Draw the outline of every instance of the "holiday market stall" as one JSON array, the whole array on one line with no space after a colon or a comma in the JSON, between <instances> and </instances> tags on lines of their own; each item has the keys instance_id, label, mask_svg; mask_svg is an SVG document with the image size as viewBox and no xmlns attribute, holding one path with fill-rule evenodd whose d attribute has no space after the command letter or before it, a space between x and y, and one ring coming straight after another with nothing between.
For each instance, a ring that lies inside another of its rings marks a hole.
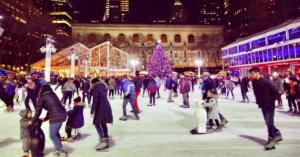
<instances>
[{"instance_id":1,"label":"holiday market stall","mask_svg":"<svg viewBox=\"0 0 300 157\"><path fill-rule=\"evenodd\" d=\"M52 55L51 60L51 71L57 74L68 77L73 77L76 75L80 75L84 76L91 75L107 75L109 71L115 74L124 73L128 71L128 64L129 54L115 47L108 41L107 41L90 49L81 43L77 43L56 53ZM43 59L31 65L31 71L33 72L37 71L38 72L43 72L45 64L45 59Z\"/></svg>"}]
</instances>

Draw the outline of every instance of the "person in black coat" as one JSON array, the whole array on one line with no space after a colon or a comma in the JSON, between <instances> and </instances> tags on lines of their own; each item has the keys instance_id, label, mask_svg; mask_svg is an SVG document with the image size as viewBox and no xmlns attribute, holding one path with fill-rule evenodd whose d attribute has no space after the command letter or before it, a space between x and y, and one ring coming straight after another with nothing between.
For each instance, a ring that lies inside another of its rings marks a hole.
<instances>
[{"instance_id":1,"label":"person in black coat","mask_svg":"<svg viewBox=\"0 0 300 157\"><path fill-rule=\"evenodd\" d=\"M90 81L87 79L83 79L82 84L81 82L81 87L82 93L83 103L85 103L85 98L89 99L88 100L88 104L90 104L91 99L90 94Z\"/></svg>"},{"instance_id":2,"label":"person in black coat","mask_svg":"<svg viewBox=\"0 0 300 157\"><path fill-rule=\"evenodd\" d=\"M64 108L56 94L55 94L50 86L51 85L43 85L41 88L39 95L38 100L36 107L36 112L32 121L32 125L39 121L39 118L41 114L43 109L47 111L46 117L42 120L45 121L49 120L50 126L50 137L52 141L55 146L56 151L56 155L67 155L67 151L66 153L62 148L63 146L61 142L61 138L59 132L60 129L67 116L65 108Z\"/></svg>"},{"instance_id":3,"label":"person in black coat","mask_svg":"<svg viewBox=\"0 0 300 157\"><path fill-rule=\"evenodd\" d=\"M99 135L100 139L100 143L96 146L96 150L100 151L109 148L109 139L108 132L107 123L113 123L113 117L111 108L107 95L108 89L107 84L102 80L97 79L99 78L95 78L91 81L92 83L93 89L92 91L93 99L91 111L91 114L93 118L93 123L95 126Z\"/></svg>"},{"instance_id":4,"label":"person in black coat","mask_svg":"<svg viewBox=\"0 0 300 157\"><path fill-rule=\"evenodd\" d=\"M248 103L250 102L249 97L247 95L248 92L250 87L249 84L249 78L247 77L243 77L241 81L240 82L241 93L243 98L243 101L241 102L245 102L246 99Z\"/></svg>"},{"instance_id":5,"label":"person in black coat","mask_svg":"<svg viewBox=\"0 0 300 157\"><path fill-rule=\"evenodd\" d=\"M0 82L0 99L7 105L5 106L9 105L8 97L7 92L6 94L4 87L3 89L3 84L1 83L1 79Z\"/></svg>"},{"instance_id":6,"label":"person in black coat","mask_svg":"<svg viewBox=\"0 0 300 157\"><path fill-rule=\"evenodd\" d=\"M145 91L147 91L149 97L148 85L149 85L150 78L147 76L145 76L143 80L143 98L144 96Z\"/></svg>"},{"instance_id":7,"label":"person in black coat","mask_svg":"<svg viewBox=\"0 0 300 157\"><path fill-rule=\"evenodd\" d=\"M254 94L256 98L256 102L261 109L266 124L268 128L268 135L269 133L268 141L265 145L265 149L268 150L275 149L275 147L276 143L282 140L282 137L280 131L276 128L274 124L275 104L275 100L276 100L279 93L276 89L274 85L271 81L267 79L262 77L260 74L259 68L254 68L250 69L249 73L253 81L252 80Z\"/></svg>"}]
</instances>

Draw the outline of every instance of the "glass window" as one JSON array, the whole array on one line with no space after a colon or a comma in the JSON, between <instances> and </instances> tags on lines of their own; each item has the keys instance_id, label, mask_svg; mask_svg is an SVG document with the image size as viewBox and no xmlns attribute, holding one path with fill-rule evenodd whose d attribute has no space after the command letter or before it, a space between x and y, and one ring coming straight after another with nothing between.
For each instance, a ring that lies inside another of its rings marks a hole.
<instances>
[{"instance_id":1,"label":"glass window","mask_svg":"<svg viewBox=\"0 0 300 157\"><path fill-rule=\"evenodd\" d=\"M246 64L245 61L245 55L242 55L242 65Z\"/></svg>"},{"instance_id":2,"label":"glass window","mask_svg":"<svg viewBox=\"0 0 300 157\"><path fill-rule=\"evenodd\" d=\"M296 57L299 58L300 58L300 43L297 43L296 46L295 50L296 54Z\"/></svg>"},{"instance_id":3,"label":"glass window","mask_svg":"<svg viewBox=\"0 0 300 157\"><path fill-rule=\"evenodd\" d=\"M239 45L239 52L242 52L250 50L250 43L244 43L246 44Z\"/></svg>"},{"instance_id":4,"label":"glass window","mask_svg":"<svg viewBox=\"0 0 300 157\"><path fill-rule=\"evenodd\" d=\"M262 38L251 42L252 48L252 49L259 48L267 45L266 44L265 38Z\"/></svg>"},{"instance_id":5,"label":"glass window","mask_svg":"<svg viewBox=\"0 0 300 157\"><path fill-rule=\"evenodd\" d=\"M284 30L283 32L277 33L273 35L271 35L267 37L268 43L268 45L272 45L272 44L281 42L286 40L286 33Z\"/></svg>"},{"instance_id":6,"label":"glass window","mask_svg":"<svg viewBox=\"0 0 300 157\"><path fill-rule=\"evenodd\" d=\"M268 62L269 61L268 58L268 54L267 50L264 50L263 53L264 58L264 62Z\"/></svg>"},{"instance_id":7,"label":"glass window","mask_svg":"<svg viewBox=\"0 0 300 157\"><path fill-rule=\"evenodd\" d=\"M263 52L261 51L259 51L259 59L261 63L264 62L263 57Z\"/></svg>"},{"instance_id":8,"label":"glass window","mask_svg":"<svg viewBox=\"0 0 300 157\"><path fill-rule=\"evenodd\" d=\"M273 61L273 57L272 50L270 49L266 51L268 51L268 59L269 61Z\"/></svg>"},{"instance_id":9,"label":"glass window","mask_svg":"<svg viewBox=\"0 0 300 157\"><path fill-rule=\"evenodd\" d=\"M278 55L278 60L282 60L283 58L282 47L278 47L277 49Z\"/></svg>"},{"instance_id":10,"label":"glass window","mask_svg":"<svg viewBox=\"0 0 300 157\"><path fill-rule=\"evenodd\" d=\"M289 32L289 38L290 40L300 38L300 27L295 27L297 28L290 29Z\"/></svg>"},{"instance_id":11,"label":"glass window","mask_svg":"<svg viewBox=\"0 0 300 157\"><path fill-rule=\"evenodd\" d=\"M290 46L289 44L290 58L295 58L295 46L294 45L296 44L291 44Z\"/></svg>"},{"instance_id":12,"label":"glass window","mask_svg":"<svg viewBox=\"0 0 300 157\"><path fill-rule=\"evenodd\" d=\"M231 47L233 48L229 48L229 52L230 54L234 54L237 53L237 47Z\"/></svg>"},{"instance_id":13,"label":"glass window","mask_svg":"<svg viewBox=\"0 0 300 157\"><path fill-rule=\"evenodd\" d=\"M256 63L256 60L255 53L256 52L252 53L252 63Z\"/></svg>"},{"instance_id":14,"label":"glass window","mask_svg":"<svg viewBox=\"0 0 300 157\"><path fill-rule=\"evenodd\" d=\"M247 54L248 58L248 64L252 64L252 59L251 54Z\"/></svg>"},{"instance_id":15,"label":"glass window","mask_svg":"<svg viewBox=\"0 0 300 157\"><path fill-rule=\"evenodd\" d=\"M259 52L255 52L256 63L260 63L259 54Z\"/></svg>"},{"instance_id":16,"label":"glass window","mask_svg":"<svg viewBox=\"0 0 300 157\"><path fill-rule=\"evenodd\" d=\"M272 49L273 57L273 61L277 61L278 60L277 55L277 49L275 48Z\"/></svg>"},{"instance_id":17,"label":"glass window","mask_svg":"<svg viewBox=\"0 0 300 157\"><path fill-rule=\"evenodd\" d=\"M288 46L286 44L283 48L283 55L284 59L288 59L289 57L288 50Z\"/></svg>"}]
</instances>

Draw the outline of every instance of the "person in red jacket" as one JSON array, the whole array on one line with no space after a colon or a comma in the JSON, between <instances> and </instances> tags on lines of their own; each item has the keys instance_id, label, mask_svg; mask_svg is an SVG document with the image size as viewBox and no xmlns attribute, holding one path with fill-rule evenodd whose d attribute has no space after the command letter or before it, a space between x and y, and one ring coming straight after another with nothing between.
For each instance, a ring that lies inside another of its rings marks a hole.
<instances>
[{"instance_id":1,"label":"person in red jacket","mask_svg":"<svg viewBox=\"0 0 300 157\"><path fill-rule=\"evenodd\" d=\"M155 98L156 92L157 92L159 88L156 83L154 79L155 78L151 78L148 85L148 89L150 96L150 102L148 106L155 106Z\"/></svg>"}]
</instances>

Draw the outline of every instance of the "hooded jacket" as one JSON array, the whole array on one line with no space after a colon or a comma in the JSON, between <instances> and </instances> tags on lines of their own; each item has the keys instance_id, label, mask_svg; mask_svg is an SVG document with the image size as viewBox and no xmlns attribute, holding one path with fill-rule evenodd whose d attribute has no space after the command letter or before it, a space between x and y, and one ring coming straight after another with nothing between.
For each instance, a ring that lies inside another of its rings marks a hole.
<instances>
[{"instance_id":1,"label":"hooded jacket","mask_svg":"<svg viewBox=\"0 0 300 157\"><path fill-rule=\"evenodd\" d=\"M20 126L20 137L21 139L25 137L29 137L31 132L31 125L29 123L32 119L33 118L29 118L27 117L28 113L31 110L26 109L25 110L21 110L19 113L20 117L21 115Z\"/></svg>"}]
</instances>

